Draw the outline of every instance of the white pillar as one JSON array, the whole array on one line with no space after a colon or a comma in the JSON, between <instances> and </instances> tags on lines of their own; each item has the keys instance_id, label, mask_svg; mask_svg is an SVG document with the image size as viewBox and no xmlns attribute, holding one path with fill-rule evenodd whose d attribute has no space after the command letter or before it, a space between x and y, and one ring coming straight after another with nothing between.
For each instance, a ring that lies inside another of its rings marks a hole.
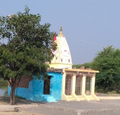
<instances>
[{"instance_id":1,"label":"white pillar","mask_svg":"<svg viewBox=\"0 0 120 115\"><path fill-rule=\"evenodd\" d=\"M94 73L91 79L91 94L94 94L95 88L95 75Z\"/></svg>"},{"instance_id":2,"label":"white pillar","mask_svg":"<svg viewBox=\"0 0 120 115\"><path fill-rule=\"evenodd\" d=\"M72 94L75 94L75 90L76 82L76 74L73 74L72 81Z\"/></svg>"},{"instance_id":3,"label":"white pillar","mask_svg":"<svg viewBox=\"0 0 120 115\"><path fill-rule=\"evenodd\" d=\"M63 95L65 94L65 87L66 77L66 73L63 69L63 74L62 78L63 76L62 81L62 97L63 99Z\"/></svg>"},{"instance_id":4,"label":"white pillar","mask_svg":"<svg viewBox=\"0 0 120 115\"><path fill-rule=\"evenodd\" d=\"M86 83L86 76L87 75L83 74L82 81L82 95L86 94L85 93Z\"/></svg>"}]
</instances>

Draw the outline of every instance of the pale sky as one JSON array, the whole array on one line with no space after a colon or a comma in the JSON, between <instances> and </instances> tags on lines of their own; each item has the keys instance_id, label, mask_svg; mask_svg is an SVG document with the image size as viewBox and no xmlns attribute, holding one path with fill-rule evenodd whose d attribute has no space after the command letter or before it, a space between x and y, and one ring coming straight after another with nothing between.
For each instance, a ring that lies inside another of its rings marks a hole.
<instances>
[{"instance_id":1,"label":"pale sky","mask_svg":"<svg viewBox=\"0 0 120 115\"><path fill-rule=\"evenodd\" d=\"M120 48L120 18L120 0L1 0L0 3L0 16L6 16L11 14L15 14L19 11L23 12L26 5L30 8L30 12L34 14L38 14L38 12L41 16L41 24L48 23L52 24L50 30L52 31L56 31L59 35L60 27L61 25L63 28L63 33L66 38L71 51L72 58L73 62L73 64L80 64L90 62L93 60L97 53L98 52L103 50L103 47L108 47L106 46L112 45L116 48Z\"/></svg>"}]
</instances>

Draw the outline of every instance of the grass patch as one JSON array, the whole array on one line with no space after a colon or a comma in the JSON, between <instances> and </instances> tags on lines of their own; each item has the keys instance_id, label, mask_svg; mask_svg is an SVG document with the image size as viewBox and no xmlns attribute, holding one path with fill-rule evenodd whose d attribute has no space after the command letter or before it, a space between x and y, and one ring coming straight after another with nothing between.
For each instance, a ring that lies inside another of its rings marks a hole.
<instances>
[{"instance_id":1,"label":"grass patch","mask_svg":"<svg viewBox=\"0 0 120 115\"><path fill-rule=\"evenodd\" d=\"M98 93L109 94L120 94L120 89L119 91L113 90L110 91L102 89L97 89L94 91Z\"/></svg>"}]
</instances>

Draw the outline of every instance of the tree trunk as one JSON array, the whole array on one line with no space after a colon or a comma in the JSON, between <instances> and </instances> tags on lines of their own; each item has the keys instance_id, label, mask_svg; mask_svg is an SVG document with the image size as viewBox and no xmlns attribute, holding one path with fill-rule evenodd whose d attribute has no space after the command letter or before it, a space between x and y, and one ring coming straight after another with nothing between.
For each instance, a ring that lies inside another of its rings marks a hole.
<instances>
[{"instance_id":1,"label":"tree trunk","mask_svg":"<svg viewBox=\"0 0 120 115\"><path fill-rule=\"evenodd\" d=\"M11 85L11 89L10 100L10 104L13 105L15 104L15 92L16 84L14 83L12 84Z\"/></svg>"}]
</instances>

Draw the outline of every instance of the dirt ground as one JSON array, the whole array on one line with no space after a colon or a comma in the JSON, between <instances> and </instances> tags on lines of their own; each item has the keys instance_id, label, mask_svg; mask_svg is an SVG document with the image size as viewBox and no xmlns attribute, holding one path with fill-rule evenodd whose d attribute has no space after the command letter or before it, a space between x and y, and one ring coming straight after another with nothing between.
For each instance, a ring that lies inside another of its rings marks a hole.
<instances>
[{"instance_id":1,"label":"dirt ground","mask_svg":"<svg viewBox=\"0 0 120 115\"><path fill-rule=\"evenodd\" d=\"M59 101L54 103L52 102L46 103L48 102L35 102L17 98L16 100L16 104L14 105L10 105L9 102L9 97L0 97L0 115L119 115L120 113L120 99L103 99L99 101L69 101L71 102L65 101ZM17 112L15 112L15 108L19 108L19 111ZM116 98L119 96L115 97Z\"/></svg>"},{"instance_id":2,"label":"dirt ground","mask_svg":"<svg viewBox=\"0 0 120 115\"><path fill-rule=\"evenodd\" d=\"M0 112L0 115L44 115L42 114L31 113L25 112Z\"/></svg>"},{"instance_id":3,"label":"dirt ground","mask_svg":"<svg viewBox=\"0 0 120 115\"><path fill-rule=\"evenodd\" d=\"M28 104L33 103L35 102L30 101L20 98L16 97L16 101L15 105ZM10 97L2 96L0 96L0 105L11 105L9 104L10 100Z\"/></svg>"},{"instance_id":4,"label":"dirt ground","mask_svg":"<svg viewBox=\"0 0 120 115\"><path fill-rule=\"evenodd\" d=\"M29 101L24 99L18 98L16 98L16 102L15 105L11 105L9 104L10 100L9 97L1 96L0 99L0 107L4 109L1 109L0 114L1 115L43 115L45 114L36 113L32 112L24 111L24 108L32 108L36 105L37 106L36 102ZM14 108L16 105L18 107L19 105L22 109L21 111L21 108L19 112L14 112Z\"/></svg>"}]
</instances>

